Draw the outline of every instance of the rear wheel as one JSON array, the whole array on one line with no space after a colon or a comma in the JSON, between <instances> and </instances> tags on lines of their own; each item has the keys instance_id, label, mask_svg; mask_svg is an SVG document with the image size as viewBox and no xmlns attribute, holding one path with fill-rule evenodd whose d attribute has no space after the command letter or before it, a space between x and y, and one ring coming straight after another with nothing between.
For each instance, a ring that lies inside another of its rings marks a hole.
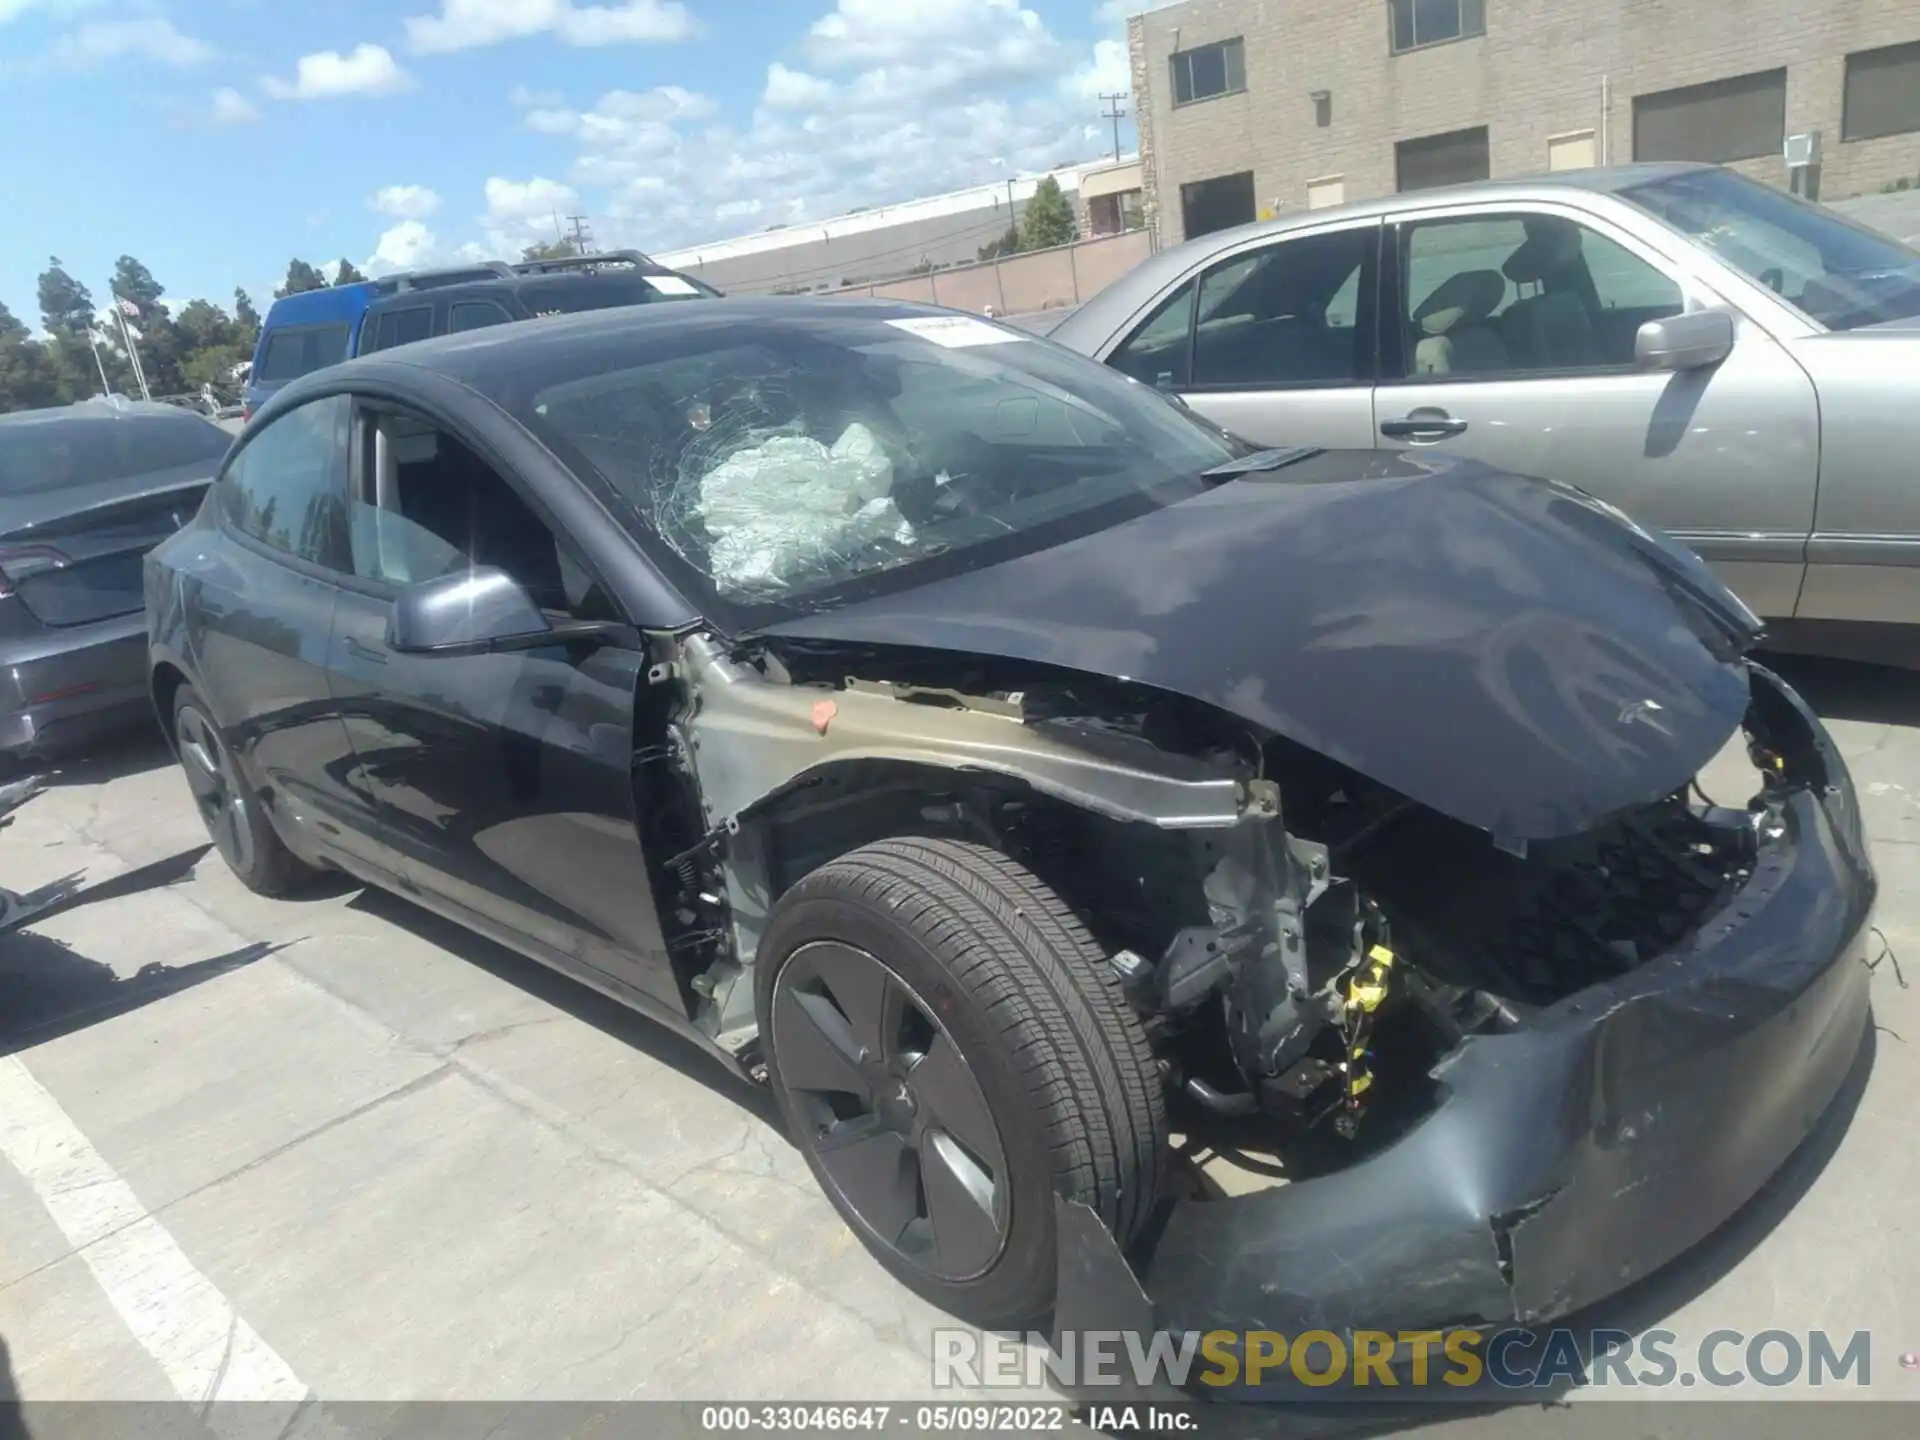
<instances>
[{"instance_id":1,"label":"rear wheel","mask_svg":"<svg viewBox=\"0 0 1920 1440\"><path fill-rule=\"evenodd\" d=\"M1056 1275L1055 1193L1089 1204L1125 1245L1148 1218L1158 1197L1166 1137L1163 1096L1152 1052L1099 947L1064 902L1026 869L985 846L911 837L872 844L823 866L786 893L774 909L755 967L769 1076L797 1144L832 1203L881 1262L923 1297L976 1324L1005 1327L1038 1320L1052 1307Z\"/></svg>"},{"instance_id":2,"label":"rear wheel","mask_svg":"<svg viewBox=\"0 0 1920 1440\"><path fill-rule=\"evenodd\" d=\"M224 735L193 688L182 684L174 696L173 725L176 748L191 793L214 844L234 874L254 892L271 896L286 894L314 877L315 871L291 853L273 830L258 795L247 785Z\"/></svg>"}]
</instances>

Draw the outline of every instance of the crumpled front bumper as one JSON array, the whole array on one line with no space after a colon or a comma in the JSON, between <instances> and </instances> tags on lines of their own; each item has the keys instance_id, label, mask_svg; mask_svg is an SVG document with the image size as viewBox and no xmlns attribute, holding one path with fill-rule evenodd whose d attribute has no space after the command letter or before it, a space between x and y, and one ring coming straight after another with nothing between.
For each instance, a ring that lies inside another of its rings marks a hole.
<instances>
[{"instance_id":1,"label":"crumpled front bumper","mask_svg":"<svg viewBox=\"0 0 1920 1440\"><path fill-rule=\"evenodd\" d=\"M1876 892L1848 774L1820 723L1784 683L1756 666L1750 725L1805 783L1784 804L1785 833L1767 848L1750 883L1687 949L1554 1006L1514 1033L1471 1038L1441 1065L1442 1100L1420 1124L1378 1155L1334 1174L1232 1199L1180 1202L1131 1270L1103 1231L1064 1214L1058 1329L1262 1330L1282 1333L1428 1330L1537 1324L1567 1315L1636 1282L1702 1240L1756 1194L1830 1109L1859 1053L1868 1020L1868 979L1861 951Z\"/></svg>"}]
</instances>

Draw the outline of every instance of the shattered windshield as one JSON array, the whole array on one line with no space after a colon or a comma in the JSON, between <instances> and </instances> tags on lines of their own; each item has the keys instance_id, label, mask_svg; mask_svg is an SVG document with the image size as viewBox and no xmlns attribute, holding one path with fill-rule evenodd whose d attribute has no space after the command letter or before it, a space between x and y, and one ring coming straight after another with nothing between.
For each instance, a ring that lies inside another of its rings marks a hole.
<instances>
[{"instance_id":1,"label":"shattered windshield","mask_svg":"<svg viewBox=\"0 0 1920 1440\"><path fill-rule=\"evenodd\" d=\"M1194 492L1199 472L1239 453L1236 444L1151 390L1044 341L967 316L817 314L776 324L713 326L662 345L655 359L567 379L534 392L524 420L669 553L675 579L749 626L1053 545Z\"/></svg>"},{"instance_id":2,"label":"shattered windshield","mask_svg":"<svg viewBox=\"0 0 1920 1440\"><path fill-rule=\"evenodd\" d=\"M1621 196L1678 229L1828 329L1847 330L1920 315L1920 252L1828 210L1723 169L1691 171L1624 189Z\"/></svg>"}]
</instances>

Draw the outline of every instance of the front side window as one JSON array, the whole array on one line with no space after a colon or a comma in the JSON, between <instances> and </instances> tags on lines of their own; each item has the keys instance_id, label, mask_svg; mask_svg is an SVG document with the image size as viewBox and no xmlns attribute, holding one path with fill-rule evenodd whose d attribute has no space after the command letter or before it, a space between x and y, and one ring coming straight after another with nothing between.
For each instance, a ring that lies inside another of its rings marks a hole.
<instances>
[{"instance_id":1,"label":"front side window","mask_svg":"<svg viewBox=\"0 0 1920 1440\"><path fill-rule=\"evenodd\" d=\"M373 467L386 466L386 472L372 488L377 504L358 497L350 507L351 572L361 578L402 588L482 566L500 569L521 585L541 608L578 619L618 619L611 603L573 553L506 478L459 439L425 419L408 414L383 413L373 418L382 442L370 448Z\"/></svg>"},{"instance_id":2,"label":"front side window","mask_svg":"<svg viewBox=\"0 0 1920 1440\"><path fill-rule=\"evenodd\" d=\"M1391 0L1390 6L1392 51L1397 52L1484 34L1484 0Z\"/></svg>"},{"instance_id":3,"label":"front side window","mask_svg":"<svg viewBox=\"0 0 1920 1440\"><path fill-rule=\"evenodd\" d=\"M595 489L624 524L659 556L664 571L725 628L742 629L1049 547L1200 491L1199 472L1239 453L1238 444L1142 384L1031 336L967 317L880 313L746 323L733 320L610 340L565 354L552 373L505 397L508 409Z\"/></svg>"},{"instance_id":4,"label":"front side window","mask_svg":"<svg viewBox=\"0 0 1920 1440\"><path fill-rule=\"evenodd\" d=\"M502 306L492 301L464 301L453 304L450 311L449 333L457 333L509 322L513 319Z\"/></svg>"},{"instance_id":5,"label":"front side window","mask_svg":"<svg viewBox=\"0 0 1920 1440\"><path fill-rule=\"evenodd\" d=\"M1422 377L1502 376L1606 370L1631 366L1639 326L1680 313L1685 301L1677 282L1602 233L1558 216L1511 214L1415 223L1405 227L1402 250L1403 336L1409 371Z\"/></svg>"},{"instance_id":6,"label":"front side window","mask_svg":"<svg viewBox=\"0 0 1920 1440\"><path fill-rule=\"evenodd\" d=\"M1191 383L1190 358L1196 284L1188 280L1168 299L1109 357L1108 364L1132 377L1165 390L1183 389Z\"/></svg>"},{"instance_id":7,"label":"front side window","mask_svg":"<svg viewBox=\"0 0 1920 1440\"><path fill-rule=\"evenodd\" d=\"M229 465L219 484L221 514L238 530L293 557L332 569L347 568L346 522L348 433L352 407L349 397L337 396L309 402L276 418L250 437Z\"/></svg>"},{"instance_id":8,"label":"front side window","mask_svg":"<svg viewBox=\"0 0 1920 1440\"><path fill-rule=\"evenodd\" d=\"M1375 225L1284 241L1226 262L1201 279L1193 347L1194 388L1275 388L1359 383L1369 374L1357 320L1361 273L1379 232Z\"/></svg>"},{"instance_id":9,"label":"front side window","mask_svg":"<svg viewBox=\"0 0 1920 1440\"><path fill-rule=\"evenodd\" d=\"M381 350L429 339L432 334L432 307L423 305L401 309L386 310L374 317L374 350Z\"/></svg>"},{"instance_id":10,"label":"front side window","mask_svg":"<svg viewBox=\"0 0 1920 1440\"><path fill-rule=\"evenodd\" d=\"M1173 53L1170 60L1174 104L1181 105L1243 91L1246 87L1243 41L1238 37Z\"/></svg>"},{"instance_id":11,"label":"front side window","mask_svg":"<svg viewBox=\"0 0 1920 1440\"><path fill-rule=\"evenodd\" d=\"M337 324L280 328L268 333L265 349L252 377L257 382L276 384L289 382L321 368L339 363L345 359L348 342L348 326L344 323Z\"/></svg>"},{"instance_id":12,"label":"front side window","mask_svg":"<svg viewBox=\"0 0 1920 1440\"><path fill-rule=\"evenodd\" d=\"M1651 213L1751 279L1767 286L1818 324L1836 331L1920 316L1920 251L1845 219L1835 212L1724 170L1700 170L1628 188L1621 197Z\"/></svg>"}]
</instances>

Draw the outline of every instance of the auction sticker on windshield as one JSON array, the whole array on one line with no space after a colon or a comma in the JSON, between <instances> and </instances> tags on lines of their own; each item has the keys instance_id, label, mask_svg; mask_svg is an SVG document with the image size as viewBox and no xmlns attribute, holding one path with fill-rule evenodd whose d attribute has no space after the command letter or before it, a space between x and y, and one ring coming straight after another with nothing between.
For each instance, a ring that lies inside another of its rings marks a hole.
<instances>
[{"instance_id":1,"label":"auction sticker on windshield","mask_svg":"<svg viewBox=\"0 0 1920 1440\"><path fill-rule=\"evenodd\" d=\"M885 322L893 327L949 348L966 348L987 345L1011 343L1023 340L1024 336L967 316L941 316L898 319Z\"/></svg>"}]
</instances>

